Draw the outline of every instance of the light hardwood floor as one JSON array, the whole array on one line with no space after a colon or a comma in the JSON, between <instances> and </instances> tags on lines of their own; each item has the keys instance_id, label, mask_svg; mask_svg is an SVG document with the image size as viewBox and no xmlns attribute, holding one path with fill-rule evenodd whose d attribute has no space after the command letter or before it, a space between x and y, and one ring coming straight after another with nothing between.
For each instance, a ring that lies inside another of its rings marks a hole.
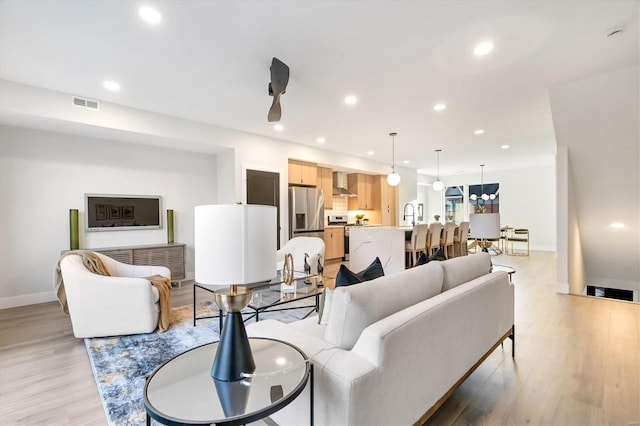
<instances>
[{"instance_id":1,"label":"light hardwood floor","mask_svg":"<svg viewBox=\"0 0 640 426\"><path fill-rule=\"evenodd\" d=\"M512 360L509 340L497 349L464 383L426 424L432 425L464 424L485 425L640 425L640 305L630 303L585 297L555 294L555 253L532 252L530 257L494 256L493 263L514 266L517 271L513 278L516 288L516 358ZM106 420L82 340L73 338L69 318L61 313L56 302L30 306L0 310L0 425L29 424L70 425L104 425ZM188 283L174 289L173 307L192 304L192 284ZM335 276L339 263L326 265L325 275Z\"/></svg>"}]
</instances>

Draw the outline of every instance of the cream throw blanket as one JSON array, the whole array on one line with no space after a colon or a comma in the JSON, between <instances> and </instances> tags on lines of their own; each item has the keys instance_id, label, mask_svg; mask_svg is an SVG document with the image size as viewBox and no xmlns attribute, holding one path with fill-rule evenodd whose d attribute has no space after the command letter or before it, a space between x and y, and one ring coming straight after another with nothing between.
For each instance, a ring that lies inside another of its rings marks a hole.
<instances>
[{"instance_id":1,"label":"cream throw blanket","mask_svg":"<svg viewBox=\"0 0 640 426\"><path fill-rule=\"evenodd\" d=\"M60 265L62 259L68 255L77 255L81 257L85 268L93 273L105 276L110 276L110 273L98 255L91 251L81 250L65 252L58 261L54 273L54 290L64 313L69 314L67 300ZM146 278L157 288L159 295L159 316L158 327L161 332L165 331L169 328L170 322L171 300L171 293L172 289L170 279L159 275L154 275Z\"/></svg>"}]
</instances>

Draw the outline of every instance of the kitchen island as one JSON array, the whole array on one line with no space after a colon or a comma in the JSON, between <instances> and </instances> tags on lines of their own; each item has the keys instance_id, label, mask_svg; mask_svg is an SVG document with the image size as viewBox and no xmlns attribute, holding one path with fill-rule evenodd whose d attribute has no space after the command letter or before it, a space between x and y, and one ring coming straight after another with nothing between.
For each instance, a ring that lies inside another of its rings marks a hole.
<instances>
[{"instance_id":1,"label":"kitchen island","mask_svg":"<svg viewBox=\"0 0 640 426\"><path fill-rule=\"evenodd\" d=\"M412 227L385 226L356 226L350 227L349 244L349 250L350 256L349 263L349 267L352 271L357 272L362 271L374 261L376 257L380 258L386 276L387 275L405 270L405 236L407 232L411 232Z\"/></svg>"}]
</instances>

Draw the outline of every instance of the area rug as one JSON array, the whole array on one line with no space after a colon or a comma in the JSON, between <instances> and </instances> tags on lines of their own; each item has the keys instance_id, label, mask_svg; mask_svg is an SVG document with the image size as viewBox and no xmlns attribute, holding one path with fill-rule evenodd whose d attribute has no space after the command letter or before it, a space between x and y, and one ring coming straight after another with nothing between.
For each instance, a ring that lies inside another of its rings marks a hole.
<instances>
[{"instance_id":1,"label":"area rug","mask_svg":"<svg viewBox=\"0 0 640 426\"><path fill-rule=\"evenodd\" d=\"M219 334L218 319L199 320L196 327L193 326L192 306L171 309L171 328L163 334L158 332L128 336L85 339L85 344L108 421L110 425L144 425L146 420L143 399L143 391L146 380L160 365L177 355L191 348L218 340ZM310 309L301 309L260 314L260 320L275 318L284 322L292 322L301 319ZM308 300L303 300L304 304L308 304ZM248 323L256 321L252 318Z\"/></svg>"}]
</instances>

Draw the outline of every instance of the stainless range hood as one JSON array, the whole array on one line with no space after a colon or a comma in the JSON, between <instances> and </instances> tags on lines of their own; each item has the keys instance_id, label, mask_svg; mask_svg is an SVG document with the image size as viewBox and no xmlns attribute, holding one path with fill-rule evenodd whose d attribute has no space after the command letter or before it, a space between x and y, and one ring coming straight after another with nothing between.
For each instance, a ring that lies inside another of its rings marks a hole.
<instances>
[{"instance_id":1,"label":"stainless range hood","mask_svg":"<svg viewBox=\"0 0 640 426\"><path fill-rule=\"evenodd\" d=\"M347 178L347 174L343 172L333 172L333 195L336 196L352 197L356 197L358 195L353 193L347 189L348 183Z\"/></svg>"}]
</instances>

